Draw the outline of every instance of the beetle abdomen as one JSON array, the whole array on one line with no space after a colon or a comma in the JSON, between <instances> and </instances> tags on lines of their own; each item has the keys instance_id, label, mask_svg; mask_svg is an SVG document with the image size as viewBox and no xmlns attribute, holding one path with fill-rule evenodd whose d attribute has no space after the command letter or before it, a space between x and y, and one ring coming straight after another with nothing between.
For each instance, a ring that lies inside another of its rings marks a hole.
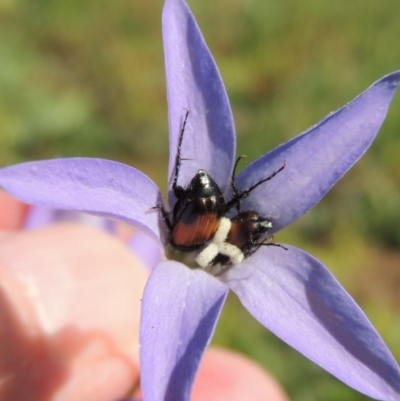
<instances>
[{"instance_id":1,"label":"beetle abdomen","mask_svg":"<svg viewBox=\"0 0 400 401\"><path fill-rule=\"evenodd\" d=\"M208 241L212 239L218 229L221 212L219 204L213 196L205 198L196 198L191 201L189 199L185 208L173 228L171 241L173 246L179 249L182 248L185 250L196 249L202 246Z\"/></svg>"}]
</instances>

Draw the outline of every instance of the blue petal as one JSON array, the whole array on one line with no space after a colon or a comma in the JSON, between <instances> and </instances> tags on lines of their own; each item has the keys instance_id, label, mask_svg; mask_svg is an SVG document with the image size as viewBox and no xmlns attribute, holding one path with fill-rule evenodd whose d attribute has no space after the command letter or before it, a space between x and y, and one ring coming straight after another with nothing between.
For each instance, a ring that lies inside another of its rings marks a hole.
<instances>
[{"instance_id":1,"label":"blue petal","mask_svg":"<svg viewBox=\"0 0 400 401\"><path fill-rule=\"evenodd\" d=\"M258 321L294 348L351 387L371 397L382 400L400 401L400 370L396 361L370 322L362 311L325 266L308 254L298 249L286 245L288 250L272 247L263 247L243 263L231 269L220 278L238 295L243 304Z\"/></svg>"},{"instance_id":2,"label":"blue petal","mask_svg":"<svg viewBox=\"0 0 400 401\"><path fill-rule=\"evenodd\" d=\"M286 160L286 166L283 171L266 183L259 186L243 204L243 209L257 210L262 216L271 216L274 220L274 233L303 215L316 204L343 175L354 165L370 146L384 120L391 101L400 83L400 70L382 78L350 103L339 110L329 115L315 126L299 136L282 145L247 167L238 177L238 186L243 189L248 187L262 178L266 177L281 166Z\"/></svg>"},{"instance_id":3,"label":"blue petal","mask_svg":"<svg viewBox=\"0 0 400 401\"><path fill-rule=\"evenodd\" d=\"M112 234L114 234L116 230L115 225L115 221L85 213L66 210L49 208L50 207L38 206L32 206L29 210L24 222L24 228L29 229L37 228L60 222L71 222L86 225L107 231Z\"/></svg>"},{"instance_id":4,"label":"blue petal","mask_svg":"<svg viewBox=\"0 0 400 401\"><path fill-rule=\"evenodd\" d=\"M233 164L235 152L235 132L232 114L228 98L221 78L215 63L194 18L185 2L181 0L166 0L164 8L162 21L164 42L169 114L170 146L169 183L171 188L179 135L186 109L190 110L182 146L182 157L190 160L184 161L180 174L178 184L183 186L187 185L198 169L205 169L222 188L228 183ZM170 194L170 202L174 201Z\"/></svg>"},{"instance_id":5,"label":"blue petal","mask_svg":"<svg viewBox=\"0 0 400 401\"><path fill-rule=\"evenodd\" d=\"M144 400L159 401L171 400L176 401L189 401L193 382L196 373L203 353L209 342L229 290L225 285L201 270L192 270L183 265L176 262L162 262L153 272L146 286L143 298L140 334L141 354L141 381Z\"/></svg>"},{"instance_id":6,"label":"blue petal","mask_svg":"<svg viewBox=\"0 0 400 401\"><path fill-rule=\"evenodd\" d=\"M143 262L144 266L148 268L151 272L159 263L163 256L163 255L159 248L154 240L145 234L141 232L137 232L131 236L127 243L127 245L132 252Z\"/></svg>"},{"instance_id":7,"label":"blue petal","mask_svg":"<svg viewBox=\"0 0 400 401\"><path fill-rule=\"evenodd\" d=\"M24 163L0 169L0 186L15 197L27 203L58 209L81 211L123 221L148 233L161 244L160 220L158 210L151 210L161 198L158 188L151 179L139 171L129 166L120 163L102 159L75 158Z\"/></svg>"}]
</instances>

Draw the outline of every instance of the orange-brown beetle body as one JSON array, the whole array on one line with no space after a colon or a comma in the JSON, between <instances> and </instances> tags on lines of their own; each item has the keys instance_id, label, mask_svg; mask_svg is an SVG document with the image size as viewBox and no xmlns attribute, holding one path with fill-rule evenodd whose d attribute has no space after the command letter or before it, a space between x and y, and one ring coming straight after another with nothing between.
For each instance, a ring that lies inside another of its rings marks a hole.
<instances>
[{"instance_id":1,"label":"orange-brown beetle body","mask_svg":"<svg viewBox=\"0 0 400 401\"><path fill-rule=\"evenodd\" d=\"M189 111L187 111L182 126L179 138L172 187L173 192L177 200L171 212L167 211L159 204L154 208L159 208L169 231L168 241L174 248L186 252L191 252L203 248L200 266L204 267L208 264L214 264L218 263L225 264L233 263L248 256L261 245L260 238L272 228L272 221L267 218L261 218L256 211L249 211L241 212L240 207L241 201L249 196L251 192L263 183L268 181L285 168L285 163L277 170L267 177L258 181L249 188L244 190L238 190L235 183L235 174L238 163L242 157L238 158L233 169L231 182L233 197L226 203L218 185L205 170L200 168L187 187L183 187L177 184L182 160L181 149L184 133ZM232 219L225 217L228 212L235 207L239 213ZM219 234L214 241L214 237L221 227L223 235ZM226 224L221 226L222 219Z\"/></svg>"},{"instance_id":2,"label":"orange-brown beetle body","mask_svg":"<svg viewBox=\"0 0 400 401\"><path fill-rule=\"evenodd\" d=\"M272 227L272 222L268 219L260 217L256 211L246 211L244 212L240 212L238 215L231 219L231 229L227 237L226 242L236 246L244 251L258 243L259 240L262 235L267 233Z\"/></svg>"},{"instance_id":3,"label":"orange-brown beetle body","mask_svg":"<svg viewBox=\"0 0 400 401\"><path fill-rule=\"evenodd\" d=\"M173 209L170 239L171 245L179 250L188 251L196 250L213 238L218 228L220 219L225 211L225 204L224 199L219 187L206 171L199 170L186 189L179 187L175 193L178 199Z\"/></svg>"},{"instance_id":4,"label":"orange-brown beetle body","mask_svg":"<svg viewBox=\"0 0 400 401\"><path fill-rule=\"evenodd\" d=\"M231 219L231 228L225 240L225 243L233 245L239 249L243 254L243 258L245 258L252 254L262 244L262 239L273 227L272 221L267 218L260 217L256 211L243 211ZM212 261L208 262L213 265L220 263L221 265L232 264L231 259L228 255L224 255L220 253Z\"/></svg>"}]
</instances>

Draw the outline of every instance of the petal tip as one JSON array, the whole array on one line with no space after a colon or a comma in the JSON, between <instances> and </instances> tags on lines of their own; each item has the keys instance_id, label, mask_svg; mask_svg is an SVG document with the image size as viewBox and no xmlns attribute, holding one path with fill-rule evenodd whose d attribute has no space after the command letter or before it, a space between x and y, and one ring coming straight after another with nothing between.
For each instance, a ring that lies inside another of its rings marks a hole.
<instances>
[{"instance_id":1,"label":"petal tip","mask_svg":"<svg viewBox=\"0 0 400 401\"><path fill-rule=\"evenodd\" d=\"M385 76L381 79L381 82L386 82L393 88L398 88L396 87L400 86L400 70L393 72Z\"/></svg>"}]
</instances>

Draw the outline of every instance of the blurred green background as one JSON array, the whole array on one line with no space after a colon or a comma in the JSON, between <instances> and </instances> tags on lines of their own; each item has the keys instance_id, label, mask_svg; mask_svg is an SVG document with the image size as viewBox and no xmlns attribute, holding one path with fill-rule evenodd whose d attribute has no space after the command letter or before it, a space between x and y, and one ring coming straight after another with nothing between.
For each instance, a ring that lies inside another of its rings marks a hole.
<instances>
[{"instance_id":1,"label":"blurred green background","mask_svg":"<svg viewBox=\"0 0 400 401\"><path fill-rule=\"evenodd\" d=\"M4 165L27 160L68 156L94 156L118 160L142 169L165 190L168 153L167 111L160 21L163 2L140 0L0 0L0 162ZM366 1L283 0L191 0L190 4L223 76L232 105L238 134L238 153L248 155L250 161L302 131L330 112L346 103L383 75L400 67L400 2L396 0ZM276 237L277 241L288 242L303 248L323 260L366 312L400 362L400 97L398 93L377 139L367 154L315 209ZM292 400L301 401L366 400L367 398L348 388L278 340L252 319L232 295L225 309L214 340L216 344L227 346L249 355L273 373L288 392Z\"/></svg>"}]
</instances>

